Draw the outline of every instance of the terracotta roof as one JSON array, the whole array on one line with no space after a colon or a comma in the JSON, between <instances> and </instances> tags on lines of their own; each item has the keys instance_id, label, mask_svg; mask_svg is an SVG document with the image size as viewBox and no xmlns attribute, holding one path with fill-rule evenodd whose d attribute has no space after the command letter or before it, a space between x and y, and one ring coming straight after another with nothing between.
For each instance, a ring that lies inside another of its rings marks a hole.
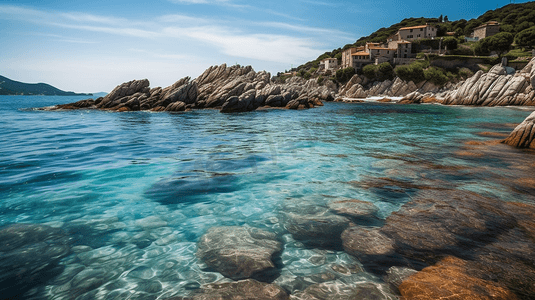
<instances>
[{"instance_id":1,"label":"terracotta roof","mask_svg":"<svg viewBox=\"0 0 535 300\"><path fill-rule=\"evenodd\" d=\"M365 56L371 55L367 52L358 52L351 55L354 56L362 56L367 55Z\"/></svg>"},{"instance_id":2,"label":"terracotta roof","mask_svg":"<svg viewBox=\"0 0 535 300\"><path fill-rule=\"evenodd\" d=\"M398 42L398 44L411 44L411 42L407 41L400 41L402 42Z\"/></svg>"},{"instance_id":3,"label":"terracotta roof","mask_svg":"<svg viewBox=\"0 0 535 300\"><path fill-rule=\"evenodd\" d=\"M475 29L482 28L488 26L497 26L501 25L497 22L495 21L491 21L474 28Z\"/></svg>"},{"instance_id":4,"label":"terracotta roof","mask_svg":"<svg viewBox=\"0 0 535 300\"><path fill-rule=\"evenodd\" d=\"M397 49L393 49L381 47L368 47L369 49L376 50L395 50Z\"/></svg>"},{"instance_id":5,"label":"terracotta roof","mask_svg":"<svg viewBox=\"0 0 535 300\"><path fill-rule=\"evenodd\" d=\"M421 25L419 26L405 27L398 29L401 30L417 29L421 28L432 27L431 25L430 25Z\"/></svg>"}]
</instances>

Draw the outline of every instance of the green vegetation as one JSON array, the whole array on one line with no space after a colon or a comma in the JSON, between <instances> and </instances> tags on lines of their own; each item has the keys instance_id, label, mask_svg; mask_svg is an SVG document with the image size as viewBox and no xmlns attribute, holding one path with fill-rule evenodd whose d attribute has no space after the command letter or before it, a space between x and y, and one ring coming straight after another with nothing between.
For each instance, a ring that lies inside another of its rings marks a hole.
<instances>
[{"instance_id":1,"label":"green vegetation","mask_svg":"<svg viewBox=\"0 0 535 300\"><path fill-rule=\"evenodd\" d=\"M350 68L341 69L337 71L335 77L336 81L343 83L347 82L355 73L355 69L352 67L348 67Z\"/></svg>"},{"instance_id":2,"label":"green vegetation","mask_svg":"<svg viewBox=\"0 0 535 300\"><path fill-rule=\"evenodd\" d=\"M437 39L423 39L413 42L412 51L419 60L425 58L447 60L466 60L474 58L481 59L481 69L486 70L485 66L500 63L500 58L487 56L495 51L500 57L504 55L510 60L514 60L520 57L531 57L531 52L526 50L535 47L535 1L521 4L510 4L497 9L488 11L477 18L469 20L462 19L450 22L447 16L435 18L407 18L386 28L381 28L367 36L361 37L355 42L322 54L316 59L289 71L297 71L299 76L307 78L316 76L315 72L319 66L320 61L325 58L337 58L340 65L343 50L353 47L365 45L367 42L384 43L401 28L429 24L437 28ZM457 70L437 70L436 68L428 70L429 66L413 65L405 66L397 66L392 73L379 71L379 66L370 66L361 71L368 77L377 80L381 78L390 78L391 74L395 74L404 79L411 78L415 81L425 81L425 70L428 77L439 83L443 81L444 77L453 78L463 78L472 72L467 69L463 71ZM496 35L477 42L465 42L464 36L470 36L475 28L489 21L495 21L500 23L500 33ZM339 82L347 81L350 77L348 71L339 70L336 75L332 77L330 72L324 73L325 79L331 78ZM439 49L439 44L443 50L447 48L449 56L435 57L420 52L432 49ZM453 32L453 36L445 36L449 32ZM514 40L513 50L509 51ZM443 37L441 46L439 37Z\"/></svg>"},{"instance_id":3,"label":"green vegetation","mask_svg":"<svg viewBox=\"0 0 535 300\"><path fill-rule=\"evenodd\" d=\"M521 57L531 57L531 51L529 51L521 49L514 49L510 51L505 55L504 56L508 58L509 61L515 60Z\"/></svg>"},{"instance_id":4,"label":"green vegetation","mask_svg":"<svg viewBox=\"0 0 535 300\"><path fill-rule=\"evenodd\" d=\"M424 76L426 80L431 82L436 85L441 86L448 82L450 79L444 69L435 67L430 67L424 71Z\"/></svg>"},{"instance_id":5,"label":"green vegetation","mask_svg":"<svg viewBox=\"0 0 535 300\"><path fill-rule=\"evenodd\" d=\"M405 81L413 81L414 83L418 83L425 80L424 68L428 67L428 61L416 61L409 65L403 65L395 67L395 74L401 79Z\"/></svg>"},{"instance_id":6,"label":"green vegetation","mask_svg":"<svg viewBox=\"0 0 535 300\"><path fill-rule=\"evenodd\" d=\"M522 30L515 36L515 43L517 46L526 47L531 47L531 48L535 47L535 26Z\"/></svg>"},{"instance_id":7,"label":"green vegetation","mask_svg":"<svg viewBox=\"0 0 535 300\"><path fill-rule=\"evenodd\" d=\"M395 76L394 69L390 63L389 62L385 62L378 65L371 64L369 65L364 66L362 70L363 74L370 79L380 81L388 80L392 80Z\"/></svg>"},{"instance_id":8,"label":"green vegetation","mask_svg":"<svg viewBox=\"0 0 535 300\"><path fill-rule=\"evenodd\" d=\"M483 39L479 41L476 45L474 49L476 55L489 55L491 51L496 51L501 58L501 55L509 50L514 39L514 36L510 33L506 32L502 32L497 34Z\"/></svg>"}]
</instances>

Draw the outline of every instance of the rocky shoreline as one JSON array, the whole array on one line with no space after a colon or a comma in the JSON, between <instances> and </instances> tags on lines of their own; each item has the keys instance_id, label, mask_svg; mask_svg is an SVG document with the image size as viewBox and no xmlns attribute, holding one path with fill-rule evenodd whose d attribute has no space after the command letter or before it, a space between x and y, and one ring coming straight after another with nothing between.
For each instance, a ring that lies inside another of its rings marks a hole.
<instances>
[{"instance_id":1,"label":"rocky shoreline","mask_svg":"<svg viewBox=\"0 0 535 300\"><path fill-rule=\"evenodd\" d=\"M282 84L272 83L270 73L264 71L255 72L251 66L244 67L237 65L229 67L224 65L210 67L201 75L192 81L190 77L182 78L169 87L164 88L158 87L150 88L149 79L135 80L121 84L105 97L83 100L73 103L45 108L47 110L70 109L102 109L122 112L146 110L153 111L166 111L175 112L188 110L214 108L226 113L252 111L262 107L281 107L291 109L304 109L323 105L322 101L333 101L336 87L334 83L320 85L314 80L306 81L299 77L295 77Z\"/></svg>"}]
</instances>

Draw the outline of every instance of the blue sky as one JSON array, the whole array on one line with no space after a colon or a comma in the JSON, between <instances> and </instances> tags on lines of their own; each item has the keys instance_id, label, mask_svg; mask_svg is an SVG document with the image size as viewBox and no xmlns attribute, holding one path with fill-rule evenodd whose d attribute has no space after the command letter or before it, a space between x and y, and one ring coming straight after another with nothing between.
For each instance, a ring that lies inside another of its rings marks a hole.
<instances>
[{"instance_id":1,"label":"blue sky","mask_svg":"<svg viewBox=\"0 0 535 300\"><path fill-rule=\"evenodd\" d=\"M196 77L211 65L228 64L252 65L256 71L267 70L273 74L314 59L322 53L345 45L382 27L387 27L407 17L438 17L441 13L451 20L474 18L489 10L506 5L510 1L478 0L392 1L388 0L362 1L289 0L255 1L229 0L190 0L116 1L112 0L76 1L12 1L0 0L0 75L24 82L46 82L64 90L83 92L111 91L117 84L134 79L149 78L152 87L167 86L185 76Z\"/></svg>"}]
</instances>

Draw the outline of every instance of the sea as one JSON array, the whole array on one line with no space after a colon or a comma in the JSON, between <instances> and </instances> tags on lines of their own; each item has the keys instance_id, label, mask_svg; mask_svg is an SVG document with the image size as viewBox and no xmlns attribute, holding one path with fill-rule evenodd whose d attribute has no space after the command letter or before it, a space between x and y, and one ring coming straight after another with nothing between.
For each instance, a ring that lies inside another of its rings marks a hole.
<instances>
[{"instance_id":1,"label":"sea","mask_svg":"<svg viewBox=\"0 0 535 300\"><path fill-rule=\"evenodd\" d=\"M288 203L324 206L332 200L355 199L373 203L378 209L377 218L382 221L410 200L420 184L429 179L483 195L508 201L534 204L533 187L518 178L533 178L535 156L533 152L516 149L494 141L504 138L532 112L533 108L444 106L438 105L403 105L388 103L327 103L323 106L305 110L268 109L242 113L223 114L216 110L199 110L177 113L157 112L121 112L88 110L46 111L35 109L82 100L88 97L24 96L0 96L0 229L19 224L36 224L63 231L69 239L69 252L55 263L53 275L13 287L26 299L162 299L183 296L207 283L231 281L196 258L197 242L211 227L228 226L253 227L278 234L283 243L280 271L287 278L310 278L327 270L332 263L360 263L341 249L316 248L303 245L288 232L281 220ZM350 280L381 282L381 276L363 270ZM380 178L390 178L388 187L369 184ZM35 264L47 265L46 256L41 260L34 257ZM0 259L0 268L11 267L10 263ZM409 190L397 182L412 183Z\"/></svg>"}]
</instances>

